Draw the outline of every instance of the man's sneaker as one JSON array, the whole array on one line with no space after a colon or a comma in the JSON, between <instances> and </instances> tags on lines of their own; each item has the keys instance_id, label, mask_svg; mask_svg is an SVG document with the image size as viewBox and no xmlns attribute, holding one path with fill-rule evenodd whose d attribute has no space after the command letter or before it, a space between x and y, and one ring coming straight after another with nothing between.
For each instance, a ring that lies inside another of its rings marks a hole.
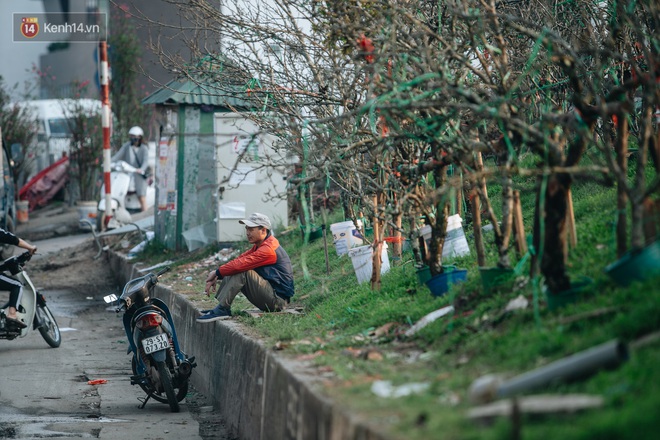
<instances>
[{"instance_id":1,"label":"man's sneaker","mask_svg":"<svg viewBox=\"0 0 660 440\"><path fill-rule=\"evenodd\" d=\"M202 315L206 314L214 310L215 309L203 309L199 311Z\"/></svg>"},{"instance_id":2,"label":"man's sneaker","mask_svg":"<svg viewBox=\"0 0 660 440\"><path fill-rule=\"evenodd\" d=\"M219 320L228 319L231 317L231 313L230 309L223 308L217 307L219 308L214 309L203 315L197 318L197 322L205 323L207 322L211 322Z\"/></svg>"}]
</instances>

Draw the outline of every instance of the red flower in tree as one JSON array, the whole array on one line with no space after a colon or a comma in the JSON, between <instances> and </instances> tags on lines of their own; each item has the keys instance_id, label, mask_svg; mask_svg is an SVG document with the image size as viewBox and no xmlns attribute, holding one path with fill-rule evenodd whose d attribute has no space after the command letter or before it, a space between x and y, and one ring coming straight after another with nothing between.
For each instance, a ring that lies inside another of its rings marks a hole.
<instances>
[{"instance_id":1,"label":"red flower in tree","mask_svg":"<svg viewBox=\"0 0 660 440\"><path fill-rule=\"evenodd\" d=\"M365 60L369 63L373 63L374 59L373 50L374 52L374 46L372 40L363 34L362 33L357 42L359 46L365 57Z\"/></svg>"}]
</instances>

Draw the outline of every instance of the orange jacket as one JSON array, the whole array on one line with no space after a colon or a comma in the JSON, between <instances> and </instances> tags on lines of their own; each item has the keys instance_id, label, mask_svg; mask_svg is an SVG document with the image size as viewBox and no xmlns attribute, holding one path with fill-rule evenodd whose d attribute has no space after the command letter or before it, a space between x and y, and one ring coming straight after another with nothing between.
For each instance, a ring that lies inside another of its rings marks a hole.
<instances>
[{"instance_id":1,"label":"orange jacket","mask_svg":"<svg viewBox=\"0 0 660 440\"><path fill-rule=\"evenodd\" d=\"M278 240L270 234L259 246L255 245L250 249L231 261L217 268L222 277L245 272L249 270L255 270L259 275L270 283L277 295L286 299L294 295L294 286L292 266L288 255L280 245Z\"/></svg>"}]
</instances>

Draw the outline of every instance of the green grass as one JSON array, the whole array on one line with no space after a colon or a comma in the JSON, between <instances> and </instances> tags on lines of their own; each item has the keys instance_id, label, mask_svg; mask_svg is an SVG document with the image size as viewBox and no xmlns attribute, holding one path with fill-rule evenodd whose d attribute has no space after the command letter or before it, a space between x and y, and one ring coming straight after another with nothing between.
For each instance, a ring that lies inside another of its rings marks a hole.
<instances>
[{"instance_id":1,"label":"green grass","mask_svg":"<svg viewBox=\"0 0 660 440\"><path fill-rule=\"evenodd\" d=\"M411 254L405 253L382 279L382 289L373 292L367 284L358 285L349 256L337 257L330 238L327 242L330 272L327 274L323 239L305 244L298 230L277 237L293 259L297 292L292 305L303 308L303 315L275 314L254 318L239 312L253 307L241 296L233 307L238 320L260 333L269 344L283 346L282 355L295 357L312 355L320 373L330 376L323 390L348 411L362 415L375 425L401 439L510 439L515 427L507 417L480 424L466 418L466 411L472 407L466 398L469 385L484 374L499 374L510 377L616 338L628 343L660 329L660 298L657 279L623 288L614 284L602 270L616 259L614 235L616 190L588 181L577 181L572 188L578 239L577 248L570 249L568 267L572 279L585 275L594 281L577 302L553 312L547 308L543 294L527 276L527 267L511 289L485 295L477 268L475 253L452 262L469 270L468 282L455 286L445 297L433 298L426 287L418 284ZM660 426L657 415L660 401L660 342L630 350L630 359L616 370L602 371L579 382L552 385L533 392L552 394L585 393L604 397L603 408L566 415L540 416L522 415L520 430L522 439L655 439ZM396 398L379 398L370 390L374 380L388 380L397 385L415 382L429 383L429 389L420 394ZM402 334L425 314L450 304L456 308L456 314L435 321L409 339ZM533 179L518 179L515 186L521 190L526 229L531 232L535 196ZM506 314L502 312L507 303L520 294L529 300L529 308ZM186 264L212 254L217 249L208 249L176 262ZM490 236L485 236L490 263L497 261ZM213 267L203 267L195 275L197 282ZM493 184L488 188L496 203L498 188ZM471 237L470 226L463 225L467 236ZM152 258L159 256L156 248Z\"/></svg>"}]
</instances>

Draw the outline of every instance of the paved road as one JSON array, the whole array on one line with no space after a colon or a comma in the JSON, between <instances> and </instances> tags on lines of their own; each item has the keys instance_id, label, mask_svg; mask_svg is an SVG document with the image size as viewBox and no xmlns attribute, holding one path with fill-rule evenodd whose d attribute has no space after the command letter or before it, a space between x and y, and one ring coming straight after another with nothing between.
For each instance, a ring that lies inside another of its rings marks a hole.
<instances>
[{"instance_id":1,"label":"paved road","mask_svg":"<svg viewBox=\"0 0 660 440\"><path fill-rule=\"evenodd\" d=\"M139 387L130 385L130 356L126 355L126 340L120 318L112 311L107 310L100 296L83 298L66 291L50 291L42 289L62 331L62 345L56 349L50 348L38 332L28 334L25 338L12 341L0 340L0 439L64 438L139 439L230 439L222 423L207 404L204 396L191 389L178 414L170 413L168 405L150 401L144 409L137 409L144 394ZM37 259L93 239L92 233L79 230L76 210L58 209L45 209L32 215L28 224L19 225L18 235L27 239L38 247ZM107 379L107 384L91 386L87 382L92 379Z\"/></svg>"},{"instance_id":2,"label":"paved road","mask_svg":"<svg viewBox=\"0 0 660 440\"><path fill-rule=\"evenodd\" d=\"M0 339L0 439L65 438L140 439L227 439L221 423L215 418L211 407L205 407L204 397L192 391L182 404L180 413L171 413L168 405L150 400L144 409L137 408L146 394L138 387L130 385L130 356L126 354L126 340L120 317L107 307L100 295L84 297L68 291L43 291L62 331L62 345L55 349L49 347L38 332L31 332L26 337L10 341ZM38 258L90 238L89 233L34 242L39 248ZM105 379L107 384L89 385L88 380Z\"/></svg>"},{"instance_id":3,"label":"paved road","mask_svg":"<svg viewBox=\"0 0 660 440\"><path fill-rule=\"evenodd\" d=\"M126 355L126 345L120 319L99 300L74 299L67 291L52 292L44 291L61 328L63 341L59 348L51 349L37 332L28 334L25 338L9 341L0 341L0 438L68 438L72 437L112 439L200 439L199 426L184 401L180 413L171 413L168 405L150 401L144 409L137 409L144 394L139 387L130 385L130 356ZM88 380L107 379L107 384L89 385Z\"/></svg>"},{"instance_id":4,"label":"paved road","mask_svg":"<svg viewBox=\"0 0 660 440\"><path fill-rule=\"evenodd\" d=\"M38 252L35 256L35 259L45 255L57 252L64 248L70 247L74 247L87 240L93 240L92 232L71 235L65 236L61 236L34 242L33 244L38 247ZM20 248L16 251L21 252Z\"/></svg>"}]
</instances>

